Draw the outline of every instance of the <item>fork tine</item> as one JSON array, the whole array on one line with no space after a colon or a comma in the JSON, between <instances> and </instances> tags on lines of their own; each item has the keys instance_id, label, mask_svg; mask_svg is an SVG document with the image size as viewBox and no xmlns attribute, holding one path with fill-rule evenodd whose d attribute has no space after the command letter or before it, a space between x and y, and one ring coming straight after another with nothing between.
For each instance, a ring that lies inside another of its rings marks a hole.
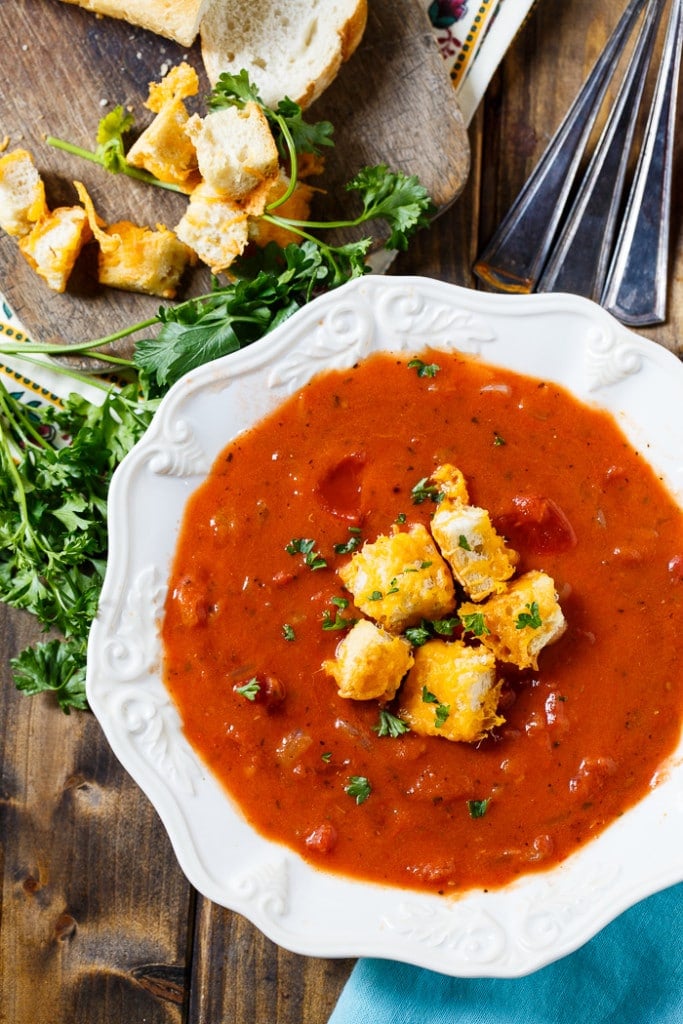
<instances>
[{"instance_id":1,"label":"fork tine","mask_svg":"<svg viewBox=\"0 0 683 1024\"><path fill-rule=\"evenodd\" d=\"M666 319L667 278L674 139L677 98L683 40L683 0L673 0L660 67L645 135L623 223L601 304L623 323L636 326L660 323Z\"/></svg>"},{"instance_id":2,"label":"fork tine","mask_svg":"<svg viewBox=\"0 0 683 1024\"><path fill-rule=\"evenodd\" d=\"M612 251L636 123L635 111L639 110L665 0L650 0L629 65L620 86L618 94L558 240L554 243L552 255L537 285L538 292L565 291L600 301Z\"/></svg>"},{"instance_id":3,"label":"fork tine","mask_svg":"<svg viewBox=\"0 0 683 1024\"><path fill-rule=\"evenodd\" d=\"M602 102L623 50L646 0L631 0L587 79L535 169L474 266L474 272L484 281L503 291L531 292L545 262L571 189L582 155Z\"/></svg>"}]
</instances>

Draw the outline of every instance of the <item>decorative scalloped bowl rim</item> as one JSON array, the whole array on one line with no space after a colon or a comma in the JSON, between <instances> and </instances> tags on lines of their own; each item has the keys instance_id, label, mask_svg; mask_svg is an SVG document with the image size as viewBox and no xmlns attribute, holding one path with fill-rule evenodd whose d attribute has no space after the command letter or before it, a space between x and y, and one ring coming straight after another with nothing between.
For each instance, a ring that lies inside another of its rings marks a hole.
<instances>
[{"instance_id":1,"label":"decorative scalloped bowl rim","mask_svg":"<svg viewBox=\"0 0 683 1024\"><path fill-rule=\"evenodd\" d=\"M454 976L519 977L575 950L631 904L683 878L680 850L683 831L683 742L645 798L603 833L552 871L530 874L498 891L471 891L454 898L371 884L315 869L294 852L255 833L185 739L178 714L162 683L159 629L167 579L185 503L224 446L323 369L348 367L373 350L416 352L427 346L459 350L490 363L562 384L581 400L609 410L629 438L660 474L679 503L683 506L682 422L683 366L669 351L630 332L593 303L568 295L507 296L481 293L425 278L377 277L369 275L315 300L258 343L187 374L165 397L147 433L114 474L109 501L110 551L99 611L89 639L87 697L116 755L156 808L168 832L180 864L192 885L209 899L245 915L271 939L294 952L321 957L375 956L411 963Z\"/></svg>"}]
</instances>

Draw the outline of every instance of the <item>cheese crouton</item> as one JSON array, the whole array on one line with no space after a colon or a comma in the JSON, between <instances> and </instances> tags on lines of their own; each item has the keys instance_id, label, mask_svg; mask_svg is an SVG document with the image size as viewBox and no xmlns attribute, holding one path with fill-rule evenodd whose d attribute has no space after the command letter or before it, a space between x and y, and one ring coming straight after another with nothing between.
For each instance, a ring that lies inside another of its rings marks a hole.
<instances>
[{"instance_id":1,"label":"cheese crouton","mask_svg":"<svg viewBox=\"0 0 683 1024\"><path fill-rule=\"evenodd\" d=\"M0 160L0 227L11 236L22 237L28 234L34 225L48 213L46 202L44 184L29 152L20 148L3 156Z\"/></svg>"},{"instance_id":2,"label":"cheese crouton","mask_svg":"<svg viewBox=\"0 0 683 1024\"><path fill-rule=\"evenodd\" d=\"M378 699L387 702L394 697L404 676L414 662L409 642L402 637L394 636L366 619L358 621L337 646L334 660L323 661L323 668L337 683L339 696L359 700Z\"/></svg>"},{"instance_id":3,"label":"cheese crouton","mask_svg":"<svg viewBox=\"0 0 683 1024\"><path fill-rule=\"evenodd\" d=\"M73 183L84 206L91 230L99 246L98 259L98 279L101 284L119 289L154 295L164 298L174 298L182 275L187 265L195 261L194 253L165 226L158 223L156 231L127 221L121 221L108 225L97 215L91 198L81 181Z\"/></svg>"},{"instance_id":4,"label":"cheese crouton","mask_svg":"<svg viewBox=\"0 0 683 1024\"><path fill-rule=\"evenodd\" d=\"M248 101L243 108L229 107L212 112L203 119L196 115L189 120L187 131L196 148L199 168L202 178L215 192L222 193L237 201L242 200L260 184L277 179L279 164L277 147L267 120L260 106L252 101Z\"/></svg>"},{"instance_id":5,"label":"cheese crouton","mask_svg":"<svg viewBox=\"0 0 683 1024\"><path fill-rule=\"evenodd\" d=\"M177 237L192 249L205 264L216 274L228 268L237 256L241 254L248 242L248 217L243 207L215 191L203 182L191 194L187 210L175 229Z\"/></svg>"},{"instance_id":6,"label":"cheese crouton","mask_svg":"<svg viewBox=\"0 0 683 1024\"><path fill-rule=\"evenodd\" d=\"M460 641L448 642L435 639L416 649L413 665L400 692L398 714L417 734L429 736L441 736L449 740L470 743L478 742L495 727L503 723L505 719L496 712L501 684L495 680L495 656L483 647L470 647Z\"/></svg>"},{"instance_id":7,"label":"cheese crouton","mask_svg":"<svg viewBox=\"0 0 683 1024\"><path fill-rule=\"evenodd\" d=\"M284 248L289 244L301 242L301 236L295 231L257 218L263 210L255 211L255 217L249 220L249 239L264 248L270 241ZM274 210L274 215L296 221L305 221L309 217L311 200L314 190L311 186L297 182L292 195L283 203ZM285 194L290 184L290 178L281 170L277 179L270 184L264 197L264 208Z\"/></svg>"},{"instance_id":8,"label":"cheese crouton","mask_svg":"<svg viewBox=\"0 0 683 1024\"><path fill-rule=\"evenodd\" d=\"M119 289L143 293L169 299L175 298L181 278L188 264L196 260L193 251L177 238L173 232L161 224L154 230L125 221L112 223L107 229L107 233L116 243L115 247L100 250L98 256L98 279L101 284Z\"/></svg>"},{"instance_id":9,"label":"cheese crouton","mask_svg":"<svg viewBox=\"0 0 683 1024\"><path fill-rule=\"evenodd\" d=\"M145 106L156 112L156 116L127 152L126 159L130 165L147 170L161 181L177 186L189 194L200 182L195 146L187 132L189 116L183 101L184 96L194 95L198 90L198 78L196 72L188 65L183 63L171 70L160 83L151 83L149 98Z\"/></svg>"},{"instance_id":10,"label":"cheese crouton","mask_svg":"<svg viewBox=\"0 0 683 1024\"><path fill-rule=\"evenodd\" d=\"M424 619L440 619L454 610L454 588L450 571L438 552L426 528L421 524L413 524L406 533L395 530L390 536L380 535L374 543L365 543L338 572L344 584L353 595L356 606L390 632L399 633Z\"/></svg>"},{"instance_id":11,"label":"cheese crouton","mask_svg":"<svg viewBox=\"0 0 683 1024\"><path fill-rule=\"evenodd\" d=\"M20 250L31 266L47 283L52 290L60 293L64 292L70 275L84 244L91 239L92 235L85 211L80 207L61 207L45 215L28 234L22 237L19 242Z\"/></svg>"},{"instance_id":12,"label":"cheese crouton","mask_svg":"<svg viewBox=\"0 0 683 1024\"><path fill-rule=\"evenodd\" d=\"M553 579L544 572L532 570L519 577L509 585L505 593L494 596L482 604L462 604L458 611L461 620L472 614L482 616L485 629L478 638L499 660L511 663L522 669L529 668L537 669L537 657L543 648L558 639L566 630L566 622L558 600Z\"/></svg>"},{"instance_id":13,"label":"cheese crouton","mask_svg":"<svg viewBox=\"0 0 683 1024\"><path fill-rule=\"evenodd\" d=\"M489 514L485 509L468 504L467 490L461 472L453 467L445 466L435 472L432 477L440 486L442 496L431 522L432 534L443 556L449 564L456 579L473 601L481 601L493 593L501 593L505 588L505 582L513 575L519 559L518 553L509 548L492 525Z\"/></svg>"}]
</instances>

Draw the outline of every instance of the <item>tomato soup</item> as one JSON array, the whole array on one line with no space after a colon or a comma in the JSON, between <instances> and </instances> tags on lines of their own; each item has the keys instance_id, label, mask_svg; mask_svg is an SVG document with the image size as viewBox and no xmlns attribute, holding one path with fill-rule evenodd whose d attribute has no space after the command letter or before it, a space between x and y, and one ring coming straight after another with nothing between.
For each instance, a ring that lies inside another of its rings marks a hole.
<instances>
[{"instance_id":1,"label":"tomato soup","mask_svg":"<svg viewBox=\"0 0 683 1024\"><path fill-rule=\"evenodd\" d=\"M178 542L162 627L166 682L191 743L257 831L292 848L320 868L378 882L442 893L498 887L525 873L550 868L597 835L649 791L680 738L683 694L679 640L683 609L683 513L646 461L631 447L609 414L582 404L557 385L516 374L458 354L428 351L415 357L375 354L349 370L322 373L256 426L228 444L189 503ZM323 667L359 612L337 574L359 544L418 523L428 526L436 507L428 489L415 487L443 463L457 466L466 478L472 503L488 510L498 531L519 554L518 572L541 570L553 577L567 627L560 639L540 652L537 670L500 665L502 723L478 743L452 742L439 736L381 734L378 700L345 700Z\"/></svg>"}]
</instances>

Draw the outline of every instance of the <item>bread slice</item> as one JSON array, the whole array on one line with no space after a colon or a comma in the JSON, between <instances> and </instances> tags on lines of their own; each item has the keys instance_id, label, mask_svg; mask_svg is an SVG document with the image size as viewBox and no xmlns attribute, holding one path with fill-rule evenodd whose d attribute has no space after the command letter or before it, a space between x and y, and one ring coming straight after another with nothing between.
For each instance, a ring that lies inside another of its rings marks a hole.
<instances>
[{"instance_id":1,"label":"bread slice","mask_svg":"<svg viewBox=\"0 0 683 1024\"><path fill-rule=\"evenodd\" d=\"M329 86L336 76L342 63L350 57L362 38L367 18L367 0L283 0L262 4L245 4L243 0L211 0L200 25L202 57L209 80L214 85L222 72L236 73L245 68L265 104L273 107L286 96L306 108Z\"/></svg>"},{"instance_id":2,"label":"bread slice","mask_svg":"<svg viewBox=\"0 0 683 1024\"><path fill-rule=\"evenodd\" d=\"M95 13L121 19L176 41L182 46L189 47L197 36L201 19L207 6L208 0L65 0Z\"/></svg>"}]
</instances>

